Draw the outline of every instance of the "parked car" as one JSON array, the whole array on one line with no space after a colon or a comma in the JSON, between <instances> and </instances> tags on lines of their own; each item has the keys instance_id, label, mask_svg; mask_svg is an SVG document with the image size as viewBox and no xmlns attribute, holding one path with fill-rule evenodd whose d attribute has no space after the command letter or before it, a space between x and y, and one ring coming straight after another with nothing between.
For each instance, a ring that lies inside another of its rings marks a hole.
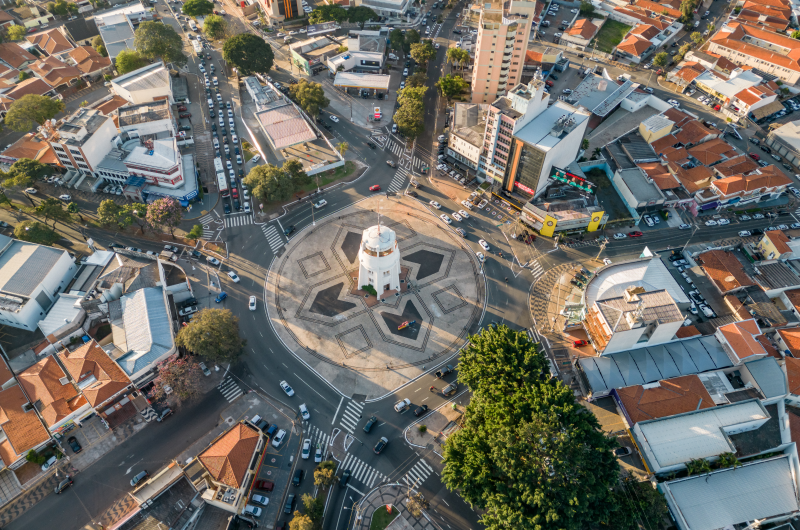
<instances>
[{"instance_id":1,"label":"parked car","mask_svg":"<svg viewBox=\"0 0 800 530\"><path fill-rule=\"evenodd\" d=\"M59 482L54 491L57 494L59 494L74 483L72 479L68 474L64 479Z\"/></svg>"},{"instance_id":2,"label":"parked car","mask_svg":"<svg viewBox=\"0 0 800 530\"><path fill-rule=\"evenodd\" d=\"M67 439L67 442L75 454L79 454L82 450L81 446L78 442L75 436L72 436Z\"/></svg>"},{"instance_id":3,"label":"parked car","mask_svg":"<svg viewBox=\"0 0 800 530\"><path fill-rule=\"evenodd\" d=\"M149 473L145 470L138 473L131 479L130 484L133 488L134 487L140 482L148 477L149 477Z\"/></svg>"}]
</instances>

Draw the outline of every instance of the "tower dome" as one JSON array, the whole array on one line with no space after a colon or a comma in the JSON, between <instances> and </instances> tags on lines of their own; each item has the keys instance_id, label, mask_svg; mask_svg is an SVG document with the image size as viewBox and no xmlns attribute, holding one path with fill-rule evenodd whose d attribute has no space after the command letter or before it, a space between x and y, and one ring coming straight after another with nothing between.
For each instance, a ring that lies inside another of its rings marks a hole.
<instances>
[{"instance_id":1,"label":"tower dome","mask_svg":"<svg viewBox=\"0 0 800 530\"><path fill-rule=\"evenodd\" d=\"M375 225L364 230L359 251L359 265L358 286L371 285L376 291L379 299L387 291L400 291L400 256L395 231L380 225Z\"/></svg>"}]
</instances>

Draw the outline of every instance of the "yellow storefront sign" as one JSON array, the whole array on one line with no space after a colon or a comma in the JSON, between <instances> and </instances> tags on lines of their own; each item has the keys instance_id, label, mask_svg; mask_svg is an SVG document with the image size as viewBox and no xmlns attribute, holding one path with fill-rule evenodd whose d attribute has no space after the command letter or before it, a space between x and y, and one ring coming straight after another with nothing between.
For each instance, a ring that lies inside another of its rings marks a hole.
<instances>
[{"instance_id":1,"label":"yellow storefront sign","mask_svg":"<svg viewBox=\"0 0 800 530\"><path fill-rule=\"evenodd\" d=\"M544 220L543 225L540 231L540 235L548 237L552 237L556 228L557 220L551 216L547 215Z\"/></svg>"},{"instance_id":2,"label":"yellow storefront sign","mask_svg":"<svg viewBox=\"0 0 800 530\"><path fill-rule=\"evenodd\" d=\"M591 220L587 228L588 233L589 232L597 231L601 223L604 215L604 211L599 211L597 212L593 212L592 215Z\"/></svg>"}]
</instances>

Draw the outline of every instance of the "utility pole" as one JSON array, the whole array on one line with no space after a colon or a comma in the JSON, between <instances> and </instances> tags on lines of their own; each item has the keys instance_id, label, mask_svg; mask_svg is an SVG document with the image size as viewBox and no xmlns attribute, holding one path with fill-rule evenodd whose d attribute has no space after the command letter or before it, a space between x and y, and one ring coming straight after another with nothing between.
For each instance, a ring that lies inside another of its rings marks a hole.
<instances>
[{"instance_id":1,"label":"utility pole","mask_svg":"<svg viewBox=\"0 0 800 530\"><path fill-rule=\"evenodd\" d=\"M608 243L608 238L601 243L600 248L597 255L594 259L595 261L599 261L599 257L600 255L605 249Z\"/></svg>"}]
</instances>

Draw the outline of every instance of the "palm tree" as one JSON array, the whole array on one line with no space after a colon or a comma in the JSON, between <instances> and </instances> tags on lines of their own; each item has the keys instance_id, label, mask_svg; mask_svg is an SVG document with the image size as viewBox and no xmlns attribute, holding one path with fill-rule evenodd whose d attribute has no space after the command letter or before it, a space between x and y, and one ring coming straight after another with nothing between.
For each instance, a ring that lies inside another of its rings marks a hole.
<instances>
[{"instance_id":1,"label":"palm tree","mask_svg":"<svg viewBox=\"0 0 800 530\"><path fill-rule=\"evenodd\" d=\"M346 152L349 148L349 144L346 142L341 142L337 144L336 148L337 150L340 154L343 159Z\"/></svg>"}]
</instances>

